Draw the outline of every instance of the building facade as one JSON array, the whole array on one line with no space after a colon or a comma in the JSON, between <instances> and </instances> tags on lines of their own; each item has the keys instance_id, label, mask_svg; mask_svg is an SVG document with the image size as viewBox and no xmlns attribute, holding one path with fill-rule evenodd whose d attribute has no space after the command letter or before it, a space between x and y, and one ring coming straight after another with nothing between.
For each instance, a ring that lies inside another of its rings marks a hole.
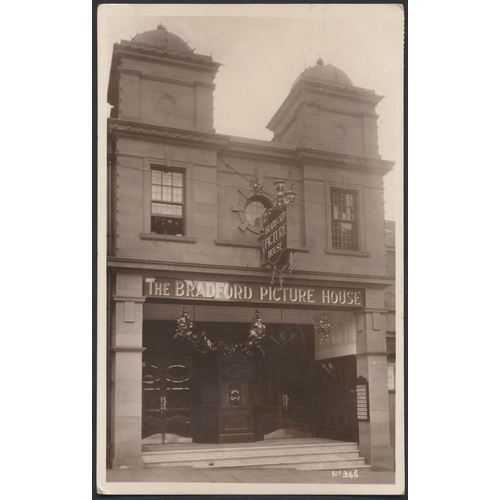
<instances>
[{"instance_id":1,"label":"building facade","mask_svg":"<svg viewBox=\"0 0 500 500\"><path fill-rule=\"evenodd\" d=\"M391 412L391 350L394 319L387 293L394 281L387 254L382 178L394 166L378 154L376 105L382 99L372 91L354 86L345 72L320 60L297 77L288 96L267 125L274 135L270 142L217 134L213 126L214 79L220 66L211 57L195 53L182 39L160 27L114 45L108 96L112 109L108 124L108 305L107 432L109 468L142 467L141 444L147 442L189 441L207 443L254 442L274 437L309 436L359 443L359 450L373 468L390 469L394 466L394 419Z\"/></svg>"}]
</instances>

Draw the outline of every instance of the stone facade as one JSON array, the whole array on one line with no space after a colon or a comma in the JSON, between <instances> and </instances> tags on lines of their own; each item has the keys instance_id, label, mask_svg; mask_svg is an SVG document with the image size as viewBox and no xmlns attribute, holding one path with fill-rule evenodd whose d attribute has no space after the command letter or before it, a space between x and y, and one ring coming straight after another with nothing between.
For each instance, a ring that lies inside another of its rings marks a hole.
<instances>
[{"instance_id":1,"label":"stone facade","mask_svg":"<svg viewBox=\"0 0 500 500\"><path fill-rule=\"evenodd\" d=\"M174 36L160 28L114 45L108 99L113 108L108 124L108 260L110 287L109 307L112 313L109 335L110 382L108 428L111 467L141 467L141 376L143 312L153 320L155 307L143 294L143 279L146 275L234 280L270 284L270 269L260 265L259 229L247 221L247 204L254 199L269 207L276 203L274 183L278 178L294 184L298 242L293 261L293 272L285 276L286 283L321 287L336 286L363 288L366 302L353 312L356 319L355 351L357 374L369 380L371 421L359 423L359 447L373 468L392 468L394 459L389 436L389 408L387 374L386 316L388 311L383 292L394 282L387 269L383 193L383 177L393 165L378 155L375 107L380 98L371 91L355 87L322 61L302 74L268 126L274 133L274 141L243 139L215 133L213 125L213 81L219 66L210 57L196 54ZM152 177L154 169L182 174L182 231L177 234L160 234L152 229ZM354 194L355 243L352 248L335 248L332 232L332 189ZM323 309L303 307L295 311L305 323L321 316ZM257 178L263 194L256 196L247 181ZM160 319L174 318L179 307L159 314ZM283 309L287 315L293 315L293 310Z\"/></svg>"}]
</instances>

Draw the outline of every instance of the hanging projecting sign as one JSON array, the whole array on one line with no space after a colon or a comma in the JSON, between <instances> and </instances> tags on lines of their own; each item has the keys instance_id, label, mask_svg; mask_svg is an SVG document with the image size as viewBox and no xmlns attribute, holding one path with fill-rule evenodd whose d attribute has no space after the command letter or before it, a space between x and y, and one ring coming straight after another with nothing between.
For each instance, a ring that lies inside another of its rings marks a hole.
<instances>
[{"instance_id":1,"label":"hanging projecting sign","mask_svg":"<svg viewBox=\"0 0 500 500\"><path fill-rule=\"evenodd\" d=\"M145 297L168 299L193 300L226 301L248 303L304 304L322 306L336 306L354 308L364 306L365 300L364 290L360 289L333 287L312 287L293 285L283 287L253 283L220 282L214 281L180 279L159 277L144 277L143 292Z\"/></svg>"},{"instance_id":2,"label":"hanging projecting sign","mask_svg":"<svg viewBox=\"0 0 500 500\"><path fill-rule=\"evenodd\" d=\"M287 244L288 225L287 216L287 205L278 206L270 211L266 221L264 225L261 243L261 266L269 265L276 265L281 259L284 254L288 249Z\"/></svg>"}]
</instances>

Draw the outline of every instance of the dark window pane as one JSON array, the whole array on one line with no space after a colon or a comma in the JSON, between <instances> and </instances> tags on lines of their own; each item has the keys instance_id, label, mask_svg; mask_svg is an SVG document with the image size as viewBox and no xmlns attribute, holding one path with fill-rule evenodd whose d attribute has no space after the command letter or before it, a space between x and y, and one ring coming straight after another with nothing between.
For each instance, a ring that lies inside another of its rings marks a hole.
<instances>
[{"instance_id":1,"label":"dark window pane","mask_svg":"<svg viewBox=\"0 0 500 500\"><path fill-rule=\"evenodd\" d=\"M178 218L157 216L152 215L151 220L151 232L156 234L177 235L183 235L183 220Z\"/></svg>"},{"instance_id":2,"label":"dark window pane","mask_svg":"<svg viewBox=\"0 0 500 500\"><path fill-rule=\"evenodd\" d=\"M151 204L151 232L157 234L180 235L184 234L183 221L183 173L181 172L158 170L152 169Z\"/></svg>"},{"instance_id":3,"label":"dark window pane","mask_svg":"<svg viewBox=\"0 0 500 500\"><path fill-rule=\"evenodd\" d=\"M348 249L353 250L357 249L356 234L356 227L355 223L356 219L355 205L356 201L354 194L345 192L341 190L336 190L331 188L331 212L332 248L337 249Z\"/></svg>"}]
</instances>

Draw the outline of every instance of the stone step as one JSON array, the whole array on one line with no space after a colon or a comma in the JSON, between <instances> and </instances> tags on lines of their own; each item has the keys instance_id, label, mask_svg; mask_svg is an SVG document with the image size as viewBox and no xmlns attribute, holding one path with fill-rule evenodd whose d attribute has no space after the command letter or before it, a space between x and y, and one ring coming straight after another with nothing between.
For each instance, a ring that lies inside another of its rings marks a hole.
<instances>
[{"instance_id":1,"label":"stone step","mask_svg":"<svg viewBox=\"0 0 500 500\"><path fill-rule=\"evenodd\" d=\"M165 445L158 448L147 446L143 454L145 468L166 468L179 466L197 468L222 468L227 467L238 468L291 468L303 470L334 470L367 469L371 467L365 464L365 459L360 457L357 442L348 442L319 440L304 442L296 440L287 443L266 441L257 443L222 444L214 445L209 444Z\"/></svg>"},{"instance_id":2,"label":"stone step","mask_svg":"<svg viewBox=\"0 0 500 500\"><path fill-rule=\"evenodd\" d=\"M370 469L370 465L365 465L365 458L357 457L359 458L344 460L339 459L337 460L318 460L301 463L285 463L274 465L269 465L265 468L293 468L299 470L333 470Z\"/></svg>"},{"instance_id":3,"label":"stone step","mask_svg":"<svg viewBox=\"0 0 500 500\"><path fill-rule=\"evenodd\" d=\"M143 452L143 458L145 463L149 463L161 461L195 460L199 459L204 460L210 456L210 461L228 458L237 457L243 458L247 457L274 456L278 457L287 455L314 455L326 453L357 452L357 443L347 443L291 445L259 446L219 447L218 446L201 448L154 451Z\"/></svg>"},{"instance_id":4,"label":"stone step","mask_svg":"<svg viewBox=\"0 0 500 500\"><path fill-rule=\"evenodd\" d=\"M209 455L205 455L203 459L190 457L176 459L171 457L164 459L149 461L145 461L145 466L150 467L164 467L187 466L198 468L221 467L263 466L279 466L282 464L292 464L322 462L334 462L339 461L346 462L352 460L361 461L364 465L364 459L360 459L358 450L349 452L327 453L298 454L282 455L272 455L242 456L236 455L215 459Z\"/></svg>"}]
</instances>

